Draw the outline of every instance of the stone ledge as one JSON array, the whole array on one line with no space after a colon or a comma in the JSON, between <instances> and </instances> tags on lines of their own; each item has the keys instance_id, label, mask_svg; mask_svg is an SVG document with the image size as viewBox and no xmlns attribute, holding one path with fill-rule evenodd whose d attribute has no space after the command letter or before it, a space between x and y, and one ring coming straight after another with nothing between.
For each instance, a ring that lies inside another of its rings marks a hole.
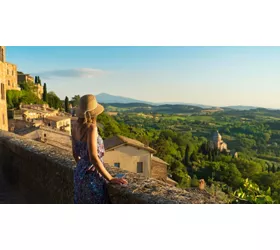
<instances>
[{"instance_id":1,"label":"stone ledge","mask_svg":"<svg viewBox=\"0 0 280 250\"><path fill-rule=\"evenodd\" d=\"M31 203L73 203L73 175L75 164L73 157L69 151L59 149L33 140L25 139L20 136L8 132L0 131L0 155L1 161L0 165L6 177L12 182L19 187L20 191L25 193L27 200ZM125 173L129 183L127 187L116 185L108 185L109 192L112 203L119 204L204 204L221 203L205 191L194 189L185 190L173 187L161 181L152 178L148 179L139 174L124 171L114 167L106 167L113 176L118 173Z\"/></svg>"}]
</instances>

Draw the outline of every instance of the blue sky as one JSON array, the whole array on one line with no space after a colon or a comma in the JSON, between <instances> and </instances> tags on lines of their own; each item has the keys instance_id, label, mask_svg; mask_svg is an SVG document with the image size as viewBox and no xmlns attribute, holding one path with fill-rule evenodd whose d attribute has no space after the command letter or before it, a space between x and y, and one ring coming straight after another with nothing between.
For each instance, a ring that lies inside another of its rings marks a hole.
<instances>
[{"instance_id":1,"label":"blue sky","mask_svg":"<svg viewBox=\"0 0 280 250\"><path fill-rule=\"evenodd\" d=\"M88 93L97 94L103 92L143 100L157 102L178 102L195 103L219 106L240 105L260 106L270 108L280 108L280 47L7 47L7 61L17 64L18 70L35 75L40 75L41 81L47 83L48 91L54 90L60 98L71 97L77 94L83 95Z\"/></svg>"}]
</instances>

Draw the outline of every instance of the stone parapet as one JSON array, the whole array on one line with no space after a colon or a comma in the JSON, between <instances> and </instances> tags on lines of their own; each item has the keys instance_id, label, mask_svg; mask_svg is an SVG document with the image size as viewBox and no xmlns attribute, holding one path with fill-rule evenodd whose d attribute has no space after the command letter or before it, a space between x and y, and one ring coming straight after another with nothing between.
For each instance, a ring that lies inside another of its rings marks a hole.
<instances>
[{"instance_id":1,"label":"stone parapet","mask_svg":"<svg viewBox=\"0 0 280 250\"><path fill-rule=\"evenodd\" d=\"M28 203L50 204L61 203L73 203L73 176L75 165L71 152L54 147L35 141L23 138L12 133L0 130L0 169L3 173L4 178L18 188L19 192L23 194ZM108 171L113 175L117 173L126 173L126 178L130 184L126 187L110 184L108 187L112 203L123 204L193 204L216 203L221 203L205 191L196 189L183 190L169 185L156 179L146 178L139 174L123 171L117 168L107 166Z\"/></svg>"}]
</instances>

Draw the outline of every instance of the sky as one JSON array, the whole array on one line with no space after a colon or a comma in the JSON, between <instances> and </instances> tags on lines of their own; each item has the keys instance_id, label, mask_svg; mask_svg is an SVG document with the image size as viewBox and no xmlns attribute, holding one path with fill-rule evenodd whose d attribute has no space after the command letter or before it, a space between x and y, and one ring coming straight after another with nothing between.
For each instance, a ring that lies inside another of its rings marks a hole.
<instances>
[{"instance_id":1,"label":"sky","mask_svg":"<svg viewBox=\"0 0 280 250\"><path fill-rule=\"evenodd\" d=\"M151 47L43 47L35 46L31 47L23 46L19 47L9 46L6 50L6 60L17 65L19 71L33 75L39 75L42 82L47 84L48 91L53 91L63 100L66 95L70 98L77 95L105 93L153 102L176 102L193 103L217 106L244 105L280 109L280 47Z\"/></svg>"}]
</instances>

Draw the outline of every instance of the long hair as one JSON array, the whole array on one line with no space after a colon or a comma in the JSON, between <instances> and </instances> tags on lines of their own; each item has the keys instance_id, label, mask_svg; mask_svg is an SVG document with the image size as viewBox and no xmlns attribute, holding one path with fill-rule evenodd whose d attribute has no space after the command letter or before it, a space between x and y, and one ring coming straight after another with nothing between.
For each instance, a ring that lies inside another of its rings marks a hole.
<instances>
[{"instance_id":1,"label":"long hair","mask_svg":"<svg viewBox=\"0 0 280 250\"><path fill-rule=\"evenodd\" d=\"M91 125L89 124L93 124L96 125L99 133L101 133L102 129L103 129L103 125L97 122L97 116L91 116L83 118L78 118L77 122L78 128L78 129L81 133L82 130L86 129Z\"/></svg>"}]
</instances>

